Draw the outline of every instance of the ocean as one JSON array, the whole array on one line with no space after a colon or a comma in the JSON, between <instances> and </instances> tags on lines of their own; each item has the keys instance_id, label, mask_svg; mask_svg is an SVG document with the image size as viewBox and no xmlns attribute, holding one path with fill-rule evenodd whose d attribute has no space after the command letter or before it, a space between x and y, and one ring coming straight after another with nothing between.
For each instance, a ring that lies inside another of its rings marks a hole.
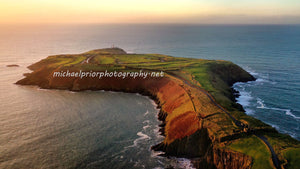
<instances>
[{"instance_id":1,"label":"ocean","mask_svg":"<svg viewBox=\"0 0 300 169\"><path fill-rule=\"evenodd\" d=\"M122 48L129 53L158 53L181 57L228 60L239 65L256 77L256 81L244 83L237 83L233 86L242 94L236 101L244 106L246 113L275 127L279 132L288 134L296 139L300 140L300 81L300 25L166 25L162 24L142 25L72 25L0 25L0 125L0 168L162 168L170 166L177 168L192 168L190 160L184 159L158 157L159 152L154 152L149 148L164 139L158 133L157 107L149 98L136 94L96 91L75 92L55 90L45 90L30 86L20 86L13 84L23 77L23 73L30 72L26 67L50 55L76 53L80 53L95 49L116 46ZM21 67L5 67L10 64L17 64Z\"/></svg>"}]
</instances>

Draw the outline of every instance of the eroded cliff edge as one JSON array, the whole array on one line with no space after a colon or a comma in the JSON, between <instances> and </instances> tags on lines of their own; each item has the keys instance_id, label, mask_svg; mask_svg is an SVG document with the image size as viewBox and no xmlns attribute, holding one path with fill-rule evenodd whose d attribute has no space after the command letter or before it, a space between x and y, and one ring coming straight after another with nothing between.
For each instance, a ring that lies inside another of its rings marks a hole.
<instances>
[{"instance_id":1,"label":"eroded cliff edge","mask_svg":"<svg viewBox=\"0 0 300 169\"><path fill-rule=\"evenodd\" d=\"M82 54L72 55L63 55L51 56L28 67L34 72L25 74L25 78L17 82L17 84L28 85L36 85L42 88L55 89L62 89L75 91L90 90L108 90L139 93L149 96L156 101L160 109L159 118L162 122L161 131L165 138L161 144L155 145L152 149L164 151L167 155L180 157L197 158L194 162L196 167L213 168L268 168L288 167L293 168L291 161L295 160L287 152L299 151L299 142L285 135L278 134L276 130L260 121L245 114L241 106L235 103L231 86L236 82L243 82L255 80L250 74L231 62L181 58L155 54L128 54L120 48L112 48L90 51ZM84 78L72 77L54 77L52 73L64 71L76 72L80 70L85 71L111 71L115 70L125 72L142 70L146 72L164 72L164 77L147 77L129 78L107 77L98 78L88 77ZM280 166L274 166L268 147L255 135L264 135L275 144L285 145L274 147L280 161ZM248 152L256 149L258 156Z\"/></svg>"}]
</instances>

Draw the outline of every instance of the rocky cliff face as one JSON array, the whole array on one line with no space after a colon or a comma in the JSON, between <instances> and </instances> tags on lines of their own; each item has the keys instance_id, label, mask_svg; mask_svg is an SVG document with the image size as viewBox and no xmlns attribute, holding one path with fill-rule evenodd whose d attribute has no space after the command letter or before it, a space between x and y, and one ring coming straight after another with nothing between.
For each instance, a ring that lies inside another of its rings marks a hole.
<instances>
[{"instance_id":1,"label":"rocky cliff face","mask_svg":"<svg viewBox=\"0 0 300 169\"><path fill-rule=\"evenodd\" d=\"M230 151L232 150L217 149L217 148L213 150L213 162L217 169L237 169L241 168L246 169L250 169L251 167L252 161L251 157L248 156L241 153Z\"/></svg>"},{"instance_id":2,"label":"rocky cliff face","mask_svg":"<svg viewBox=\"0 0 300 169\"><path fill-rule=\"evenodd\" d=\"M43 88L60 89L65 89L74 91L91 90L108 90L128 92L136 92L149 96L157 102L160 109L159 118L162 122L161 128L161 132L165 137L165 141L153 147L153 149L163 151L169 156L193 158L198 158L194 163L197 168L226 168L230 169L239 168L250 168L252 161L250 157L243 154L219 148L215 133L208 131L213 130L211 126L198 116L205 116L205 114L199 115L193 107L193 97L196 97L188 93L193 90L182 82L174 77L168 76L161 78L131 79L105 78L100 79L94 78L78 79L80 78L54 78L49 74L50 70L42 69L32 74L28 74L26 78L19 81L17 84L28 85L37 85Z\"/></svg>"},{"instance_id":3,"label":"rocky cliff face","mask_svg":"<svg viewBox=\"0 0 300 169\"><path fill-rule=\"evenodd\" d=\"M232 151L227 149L219 148L218 144L214 144L210 139L207 132L207 129L201 129L193 134L182 139L175 140L175 141L168 145L161 143L152 147L155 151L165 151L167 156L186 157L194 160L192 160L194 167L198 168L215 169L215 168L220 169L250 169L252 165L252 159L251 157L241 153Z\"/></svg>"},{"instance_id":4,"label":"rocky cliff face","mask_svg":"<svg viewBox=\"0 0 300 169\"><path fill-rule=\"evenodd\" d=\"M290 168L297 168L298 157L300 146L299 141L279 134L275 129L259 120L245 114L241 105L235 103L235 91L230 87L236 82L247 82L255 78L238 66L229 61L195 59L191 58L182 58L156 54L127 54L124 50L117 48L95 50L76 55L60 55L50 56L30 66L32 73L25 74L25 78L16 83L23 85L36 85L42 88L78 91L87 90L106 90L138 93L149 96L156 101L161 111L157 116L162 122L160 132L165 138L163 142L152 147L153 149L164 151L167 156L187 157L191 159L197 168L251 168L251 166L267 166L263 168L274 168L271 163L273 159L268 156L269 146L258 146L261 142L255 135L267 136L275 149L272 157L279 155L281 163ZM108 69L125 72L132 71L165 71L165 77L153 78L103 78L71 78L53 77L53 72L68 71L104 71ZM259 149L253 153L248 150Z\"/></svg>"}]
</instances>

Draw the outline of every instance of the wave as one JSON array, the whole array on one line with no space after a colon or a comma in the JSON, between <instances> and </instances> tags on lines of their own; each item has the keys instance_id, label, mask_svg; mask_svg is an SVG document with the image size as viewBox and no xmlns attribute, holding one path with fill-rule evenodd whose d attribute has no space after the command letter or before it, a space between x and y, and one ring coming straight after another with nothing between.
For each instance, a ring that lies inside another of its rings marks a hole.
<instances>
[{"instance_id":1,"label":"wave","mask_svg":"<svg viewBox=\"0 0 300 169\"><path fill-rule=\"evenodd\" d=\"M136 147L138 147L138 143L143 142L146 140L150 140L151 138L151 137L141 132L138 132L137 134L139 137L133 141L133 145L131 145L124 147L124 151L125 150L129 148Z\"/></svg>"},{"instance_id":2,"label":"wave","mask_svg":"<svg viewBox=\"0 0 300 169\"><path fill-rule=\"evenodd\" d=\"M152 150L151 153L151 157L162 158L164 157L160 156L166 154L162 151L156 151Z\"/></svg>"},{"instance_id":3,"label":"wave","mask_svg":"<svg viewBox=\"0 0 300 169\"><path fill-rule=\"evenodd\" d=\"M252 95L251 91L247 91L247 89L245 88L258 85L262 85L265 83L275 84L277 82L270 81L269 79L269 75L267 74L258 73L254 70L251 68L247 66L246 66L243 68L257 79L254 81L250 81L245 83L243 82L238 82L233 85L233 88L238 91L239 91L240 96L236 98L237 102L243 106L246 112L244 113L249 114L253 114L256 112L251 108L255 108L255 102L254 105L252 101L254 98ZM258 106L256 108L262 108L260 109L266 108L264 104L261 99L258 99L257 102ZM287 112L287 109L283 109L286 110Z\"/></svg>"},{"instance_id":4,"label":"wave","mask_svg":"<svg viewBox=\"0 0 300 169\"><path fill-rule=\"evenodd\" d=\"M136 147L140 141L142 141L151 139L152 138L147 135L141 132L139 132L136 134L140 137L134 140L134 144L132 144Z\"/></svg>"},{"instance_id":5,"label":"wave","mask_svg":"<svg viewBox=\"0 0 300 169\"><path fill-rule=\"evenodd\" d=\"M191 169L195 169L193 166L192 161L190 159L182 158L176 158L177 163L176 163L174 167L177 168Z\"/></svg>"},{"instance_id":6,"label":"wave","mask_svg":"<svg viewBox=\"0 0 300 169\"><path fill-rule=\"evenodd\" d=\"M285 109L273 107L268 107L265 105L263 100L259 98L257 98L257 104L260 105L255 108L264 109L273 110L280 111L284 111L286 115L290 116L296 119L300 119L300 117L297 116L293 114L291 110L289 109Z\"/></svg>"},{"instance_id":7,"label":"wave","mask_svg":"<svg viewBox=\"0 0 300 169\"><path fill-rule=\"evenodd\" d=\"M142 140L149 139L151 138L147 135L141 132L138 132L137 135L141 137L135 140Z\"/></svg>"},{"instance_id":8,"label":"wave","mask_svg":"<svg viewBox=\"0 0 300 169\"><path fill-rule=\"evenodd\" d=\"M244 83L235 83L233 86L234 89L238 91L239 91L240 96L236 98L237 102L237 103L241 104L246 112L244 113L249 114L253 114L254 112L250 107L251 100L253 100L254 99L251 94L251 92L246 91L244 85L243 87Z\"/></svg>"},{"instance_id":9,"label":"wave","mask_svg":"<svg viewBox=\"0 0 300 169\"><path fill-rule=\"evenodd\" d=\"M295 115L289 110L287 112L286 110L286 115L292 116L292 117L296 119L300 119L300 117L299 117Z\"/></svg>"},{"instance_id":10,"label":"wave","mask_svg":"<svg viewBox=\"0 0 300 169\"><path fill-rule=\"evenodd\" d=\"M163 140L164 136L160 134L159 129L160 131L160 127L158 126L156 126L153 130L154 134L155 132L155 138L156 136L157 140Z\"/></svg>"},{"instance_id":11,"label":"wave","mask_svg":"<svg viewBox=\"0 0 300 169\"><path fill-rule=\"evenodd\" d=\"M195 169L195 167L193 165L191 160L186 158L180 158L172 157L167 160L171 163L170 164L167 168L171 168L184 169ZM159 158L164 158L159 156L161 154L163 154L163 152L153 152L152 157ZM164 163L159 160L157 160L158 163L162 165L164 165ZM166 167L164 167L154 167L154 169L162 169Z\"/></svg>"},{"instance_id":12,"label":"wave","mask_svg":"<svg viewBox=\"0 0 300 169\"><path fill-rule=\"evenodd\" d=\"M244 69L250 74L256 78L256 81L248 82L248 84L257 85L265 83L275 84L278 82L272 81L270 80L269 75L268 73L259 73L254 70L248 66L243 66Z\"/></svg>"},{"instance_id":13,"label":"wave","mask_svg":"<svg viewBox=\"0 0 300 169\"><path fill-rule=\"evenodd\" d=\"M255 113L255 111L253 109L249 108L244 108L246 114L251 115Z\"/></svg>"},{"instance_id":14,"label":"wave","mask_svg":"<svg viewBox=\"0 0 300 169\"><path fill-rule=\"evenodd\" d=\"M141 132L139 132L136 134L140 137L134 140L134 144L131 146L136 147L137 147L139 142L146 140L148 140L152 138L147 135Z\"/></svg>"},{"instance_id":15,"label":"wave","mask_svg":"<svg viewBox=\"0 0 300 169\"><path fill-rule=\"evenodd\" d=\"M253 76L259 75L258 74L258 73L250 67L248 66L243 66L244 69Z\"/></svg>"},{"instance_id":16,"label":"wave","mask_svg":"<svg viewBox=\"0 0 300 169\"><path fill-rule=\"evenodd\" d=\"M278 125L272 124L270 124L271 126L277 130L279 130L280 129Z\"/></svg>"},{"instance_id":17,"label":"wave","mask_svg":"<svg viewBox=\"0 0 300 169\"><path fill-rule=\"evenodd\" d=\"M156 102L149 97L147 98L149 98L152 105L156 108L157 108L158 104L157 106Z\"/></svg>"},{"instance_id":18,"label":"wave","mask_svg":"<svg viewBox=\"0 0 300 169\"><path fill-rule=\"evenodd\" d=\"M149 124L150 122L150 120L146 120L142 122L145 123Z\"/></svg>"},{"instance_id":19,"label":"wave","mask_svg":"<svg viewBox=\"0 0 300 169\"><path fill-rule=\"evenodd\" d=\"M248 106L250 105L250 101L254 98L251 96L251 92L241 91L240 90L240 95L237 100L237 104L238 103L244 106Z\"/></svg>"},{"instance_id":20,"label":"wave","mask_svg":"<svg viewBox=\"0 0 300 169\"><path fill-rule=\"evenodd\" d=\"M262 108L261 109L265 108L264 101L259 98L257 98L257 104L260 105L256 107L258 108Z\"/></svg>"},{"instance_id":21,"label":"wave","mask_svg":"<svg viewBox=\"0 0 300 169\"><path fill-rule=\"evenodd\" d=\"M255 82L261 83L266 82L268 82L268 80L260 78L257 78Z\"/></svg>"},{"instance_id":22,"label":"wave","mask_svg":"<svg viewBox=\"0 0 300 169\"><path fill-rule=\"evenodd\" d=\"M152 126L150 125L145 125L147 126L143 126L143 130L146 130Z\"/></svg>"}]
</instances>

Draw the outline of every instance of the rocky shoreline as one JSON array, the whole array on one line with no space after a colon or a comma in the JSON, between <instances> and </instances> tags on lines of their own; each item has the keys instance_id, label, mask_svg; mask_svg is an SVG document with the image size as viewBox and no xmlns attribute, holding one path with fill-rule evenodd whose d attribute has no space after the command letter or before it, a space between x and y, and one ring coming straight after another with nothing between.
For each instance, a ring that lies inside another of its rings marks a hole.
<instances>
[{"instance_id":1,"label":"rocky shoreline","mask_svg":"<svg viewBox=\"0 0 300 169\"><path fill-rule=\"evenodd\" d=\"M188 59L184 59L177 61L175 57L165 56L158 58L155 64L166 64L166 62L176 62L175 67L166 69L152 66L150 69L146 66L152 62L141 62L137 65L128 63L120 63L120 59L127 61L128 58L123 58L125 54L123 50L114 49L109 49L109 52L101 50L97 50L82 54L83 57L90 62L80 61L76 61L76 64L69 64L65 65L57 64L53 56L34 64L29 67L33 72L25 75L26 77L15 83L21 85L36 85L42 88L49 89L58 89L75 91L94 90L117 91L131 93L137 93L148 96L157 103L159 110L158 119L163 122L160 126L160 132L165 138L163 142L152 147L153 150L165 152L165 156L185 157L192 159L196 168L222 168L226 169L251 168L255 161L252 157L244 153L232 150L230 144L237 142L242 142L250 136L267 133L277 133L276 129L244 114L241 105L235 103L236 92L231 88L234 83L255 80L255 78L238 66L225 61L211 61ZM143 70L164 71L166 76L157 78L128 78L124 79L120 78L74 78L76 77L63 78L53 77L52 73L55 71L66 70L80 70L82 69L89 70L97 68L103 70L104 65L106 69L113 69L117 68L123 71L145 69ZM208 86L212 84L214 90L210 92L204 89L193 74L188 74L184 68L178 69L177 62L184 64L191 62L189 69L194 65L205 62L203 66L208 66L207 73L210 77ZM105 57L115 58L115 64L101 64L95 61L97 58L102 59ZM74 56L57 56L58 59L64 58L73 59ZM144 56L153 60L157 58L157 55L149 56L149 55ZM286 157L280 156L280 160L284 161ZM126 57L135 57L135 55L126 55ZM281 149L276 149L276 153L280 153ZM145 65L145 67L140 67L140 64ZM273 168L278 168L278 166L273 166ZM146 61L150 60L146 57Z\"/></svg>"},{"instance_id":2,"label":"rocky shoreline","mask_svg":"<svg viewBox=\"0 0 300 169\"><path fill-rule=\"evenodd\" d=\"M201 128L191 135L181 138L177 139L170 144L162 142L162 143L153 146L152 149L156 151L161 151L165 152L165 156L170 156L190 158L197 158L197 160L192 161L197 168L203 168L203 166L207 166L204 168L251 168L252 159L248 156L240 153L217 148L213 145L213 141L209 137L207 129ZM61 86L49 86L44 83L37 84L39 87L47 89L64 89L72 91L97 90L114 91L121 92L134 93L138 93L149 97L156 102L160 111L158 115L159 119L162 123L159 130L163 136L166 136L165 129L167 124L166 120L169 112L165 112L162 108L162 102L153 91L149 91L146 89L134 87L135 88L131 88L127 85L122 88L115 88L113 84L118 84L119 79L106 79L109 81L103 82L106 86L99 87L93 86L87 87L81 84L73 84L71 88L67 87L71 85ZM17 82L17 84L24 85L33 85L22 80ZM132 78L132 82L137 82L138 80ZM154 79L153 83L157 83L157 79ZM143 86L141 85L131 85L134 86ZM128 81L125 83L130 84ZM155 90L159 90L158 88Z\"/></svg>"}]
</instances>

